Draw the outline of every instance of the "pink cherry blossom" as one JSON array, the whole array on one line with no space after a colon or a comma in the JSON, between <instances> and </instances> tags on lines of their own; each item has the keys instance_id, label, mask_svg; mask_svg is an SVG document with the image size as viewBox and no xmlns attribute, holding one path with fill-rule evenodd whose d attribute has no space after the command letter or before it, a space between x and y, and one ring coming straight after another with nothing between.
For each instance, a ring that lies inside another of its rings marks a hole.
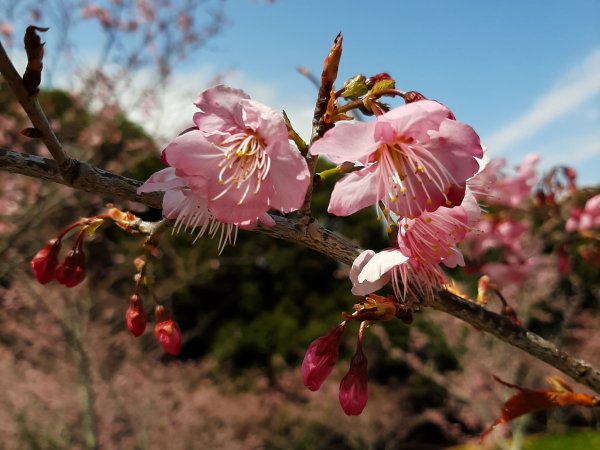
<instances>
[{"instance_id":1,"label":"pink cherry blossom","mask_svg":"<svg viewBox=\"0 0 600 450\"><path fill-rule=\"evenodd\" d=\"M349 123L339 124L311 146L310 152L315 155L323 155L338 164L348 161L362 164L365 168L349 174L336 184L332 193L328 211L337 215L348 215L380 201L392 212L402 218L415 218L425 211L435 211L440 205L453 206L461 203L464 192L465 181L476 173L479 166L476 159L484 155L478 136L471 127L451 119L452 115L449 109L435 101L421 100L394 109L378 117L375 122Z\"/></svg>"},{"instance_id":2,"label":"pink cherry blossom","mask_svg":"<svg viewBox=\"0 0 600 450\"><path fill-rule=\"evenodd\" d=\"M154 174L138 189L138 193L164 191L163 202L163 215L167 218L176 220L175 225L175 230L188 229L198 229L196 239L207 233L211 238L219 233L219 248L221 251L228 242L234 244L237 236L237 226L232 224L224 224L215 219L207 207L206 194L206 182L201 178L193 178L189 180L196 184L188 184L187 180L178 176L176 168L168 167Z\"/></svg>"},{"instance_id":3,"label":"pink cherry blossom","mask_svg":"<svg viewBox=\"0 0 600 450\"><path fill-rule=\"evenodd\" d=\"M469 256L476 257L483 255L486 251L496 248L503 248L512 254L520 254L523 252L522 243L524 234L528 232L530 227L527 222L509 217L505 217L499 220L481 220L477 226L474 233L469 235L468 243L470 248Z\"/></svg>"},{"instance_id":4,"label":"pink cherry blossom","mask_svg":"<svg viewBox=\"0 0 600 450\"><path fill-rule=\"evenodd\" d=\"M193 119L197 128L178 136L164 150L163 159L169 165L177 169L177 176L184 179L189 187L201 186L209 210L213 217L224 223L252 226L260 219L265 219L267 211L273 209L286 213L299 209L303 203L305 194L311 180L306 161L288 140L288 132L282 117L270 108L252 100L243 91L220 85L204 91L195 103L200 111L195 113Z\"/></svg>"},{"instance_id":5,"label":"pink cherry blossom","mask_svg":"<svg viewBox=\"0 0 600 450\"><path fill-rule=\"evenodd\" d=\"M447 267L464 266L464 259L457 246L465 237L479 219L480 209L471 192L467 188L462 205L452 208L442 207L433 212L425 212L413 219L403 219L398 223L399 229L396 247L386 249L376 254L369 250L362 253L356 260L350 275L354 286L353 292L359 292L363 295L379 288L391 279L395 294L401 299L406 300L409 295L420 297L429 297L435 287L447 282L439 266L442 261Z\"/></svg>"}]
</instances>

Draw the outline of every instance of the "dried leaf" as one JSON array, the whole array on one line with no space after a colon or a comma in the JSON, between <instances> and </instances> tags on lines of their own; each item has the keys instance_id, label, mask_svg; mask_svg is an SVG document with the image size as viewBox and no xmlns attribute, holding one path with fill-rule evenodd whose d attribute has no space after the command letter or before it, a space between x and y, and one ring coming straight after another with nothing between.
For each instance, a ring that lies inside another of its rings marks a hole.
<instances>
[{"instance_id":1,"label":"dried leaf","mask_svg":"<svg viewBox=\"0 0 600 450\"><path fill-rule=\"evenodd\" d=\"M496 425L506 423L522 415L539 410L544 410L567 405L578 405L590 407L600 406L600 399L596 397L586 394L573 392L572 389L565 381L558 377L548 377L547 381L551 385L552 389L530 389L508 383L495 376L494 377L498 382L508 387L518 390L518 392L506 401L502 407L501 416L480 435L480 443L491 432Z\"/></svg>"},{"instance_id":2,"label":"dried leaf","mask_svg":"<svg viewBox=\"0 0 600 450\"><path fill-rule=\"evenodd\" d=\"M42 61L44 50L44 43L41 42L41 39L37 32L45 32L49 30L49 28L45 28L33 26L28 26L25 33L24 42L28 60L26 68L23 77L24 86L30 95L35 95L38 91L38 87L41 82L41 76L43 65Z\"/></svg>"}]
</instances>

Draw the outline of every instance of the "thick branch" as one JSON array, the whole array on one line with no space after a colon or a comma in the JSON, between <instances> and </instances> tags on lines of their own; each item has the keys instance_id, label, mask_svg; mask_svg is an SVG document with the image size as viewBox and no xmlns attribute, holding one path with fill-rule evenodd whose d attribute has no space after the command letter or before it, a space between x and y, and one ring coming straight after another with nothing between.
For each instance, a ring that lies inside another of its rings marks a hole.
<instances>
[{"instance_id":1,"label":"thick branch","mask_svg":"<svg viewBox=\"0 0 600 450\"><path fill-rule=\"evenodd\" d=\"M547 363L582 384L600 393L600 372L587 363L572 357L541 337L514 324L510 319L486 310L473 302L466 301L446 291L439 291L434 302L428 306L456 317ZM276 225L270 228L259 227L255 230L267 235L303 245L322 253L341 263L350 265L359 254L361 249L346 239L320 226L315 220L307 226L289 218L274 216ZM135 190L140 186L141 182L110 173L83 162L77 162L72 187L85 191L110 195L116 199L133 200L155 208L160 208L162 195L158 193L138 195ZM49 159L20 153L0 148L0 170L63 184L68 184L61 176L56 163Z\"/></svg>"}]
</instances>

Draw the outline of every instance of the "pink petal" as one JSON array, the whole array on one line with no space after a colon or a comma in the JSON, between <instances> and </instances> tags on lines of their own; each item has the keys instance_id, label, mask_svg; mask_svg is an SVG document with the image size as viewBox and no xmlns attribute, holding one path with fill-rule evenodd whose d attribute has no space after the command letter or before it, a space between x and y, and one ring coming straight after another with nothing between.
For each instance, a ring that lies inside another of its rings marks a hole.
<instances>
[{"instance_id":1,"label":"pink petal","mask_svg":"<svg viewBox=\"0 0 600 450\"><path fill-rule=\"evenodd\" d=\"M143 193L161 191L166 191L186 186L185 180L177 176L174 168L170 167L161 170L151 175L149 179L144 182L137 190L137 194Z\"/></svg>"},{"instance_id":2,"label":"pink petal","mask_svg":"<svg viewBox=\"0 0 600 450\"><path fill-rule=\"evenodd\" d=\"M199 175L207 177L219 171L218 164L223 159L223 152L216 146L209 142L200 130L193 130L175 138L168 144L163 153L168 164L176 168L187 175Z\"/></svg>"},{"instance_id":3,"label":"pink petal","mask_svg":"<svg viewBox=\"0 0 600 450\"><path fill-rule=\"evenodd\" d=\"M241 100L250 98L244 91L226 86L222 85L218 85L201 93L195 104L201 111L195 114L193 120L197 127L204 130L227 132L232 128L245 129L242 117L242 110L239 104Z\"/></svg>"},{"instance_id":4,"label":"pink petal","mask_svg":"<svg viewBox=\"0 0 600 450\"><path fill-rule=\"evenodd\" d=\"M347 216L363 208L376 204L379 198L383 197L382 188L379 183L378 163L375 163L365 169L348 174L335 184L331 197L328 209L328 212L340 216Z\"/></svg>"},{"instance_id":5,"label":"pink petal","mask_svg":"<svg viewBox=\"0 0 600 450\"><path fill-rule=\"evenodd\" d=\"M465 266L465 262L463 254L457 248L453 247L449 249L450 255L446 257L443 261L444 265L450 268L456 267L457 265L463 267Z\"/></svg>"},{"instance_id":6,"label":"pink petal","mask_svg":"<svg viewBox=\"0 0 600 450\"><path fill-rule=\"evenodd\" d=\"M267 146L274 143L284 142L288 142L288 131L282 116L277 112L267 106L255 101L249 100L241 100L240 103L243 113L244 128L248 128L259 133L262 139L266 142Z\"/></svg>"},{"instance_id":7,"label":"pink petal","mask_svg":"<svg viewBox=\"0 0 600 450\"><path fill-rule=\"evenodd\" d=\"M215 200L213 195L209 201L209 209L214 217L219 221L223 223L232 224L244 223L249 220L248 224L254 226L256 222L269 208L266 198L260 193L256 195L248 194L247 198L240 206L239 199L226 195Z\"/></svg>"},{"instance_id":8,"label":"pink petal","mask_svg":"<svg viewBox=\"0 0 600 450\"><path fill-rule=\"evenodd\" d=\"M361 283L358 280L358 276L364 267L372 258L376 253L372 250L365 250L354 261L350 270L349 277L353 285L352 294L358 296L362 296L367 295L380 289L390 281L390 274L384 274L379 280L372 282L365 281Z\"/></svg>"},{"instance_id":9,"label":"pink petal","mask_svg":"<svg viewBox=\"0 0 600 450\"><path fill-rule=\"evenodd\" d=\"M376 254L369 260L360 273L357 280L361 283L366 282L376 282L386 275L390 275L387 273L396 266L403 264L410 259L397 249L389 248L391 249L386 249Z\"/></svg>"},{"instance_id":10,"label":"pink petal","mask_svg":"<svg viewBox=\"0 0 600 450\"><path fill-rule=\"evenodd\" d=\"M481 208L478 203L472 191L467 186L465 193L464 199L460 206L464 209L467 215L467 223L469 227L474 227L480 221L481 213Z\"/></svg>"},{"instance_id":11,"label":"pink petal","mask_svg":"<svg viewBox=\"0 0 600 450\"><path fill-rule=\"evenodd\" d=\"M271 162L272 166L265 182L274 185L274 190L270 199L270 207L286 213L297 210L302 206L308 187L312 180L305 160L296 149L291 146L287 140L275 145L283 150L276 150L276 147L270 152L273 156Z\"/></svg>"},{"instance_id":12,"label":"pink petal","mask_svg":"<svg viewBox=\"0 0 600 450\"><path fill-rule=\"evenodd\" d=\"M175 219L179 216L180 208L182 203L186 198L182 190L170 190L165 192L163 199L163 213L164 217L171 219Z\"/></svg>"},{"instance_id":13,"label":"pink petal","mask_svg":"<svg viewBox=\"0 0 600 450\"><path fill-rule=\"evenodd\" d=\"M347 161L353 162L358 161L365 163L369 155L378 148L378 143L374 137L375 122L355 122L353 123L343 123L339 124L334 128L326 132L324 136L312 144L310 148L310 153L314 155L321 155L325 156L336 164L340 164Z\"/></svg>"},{"instance_id":14,"label":"pink petal","mask_svg":"<svg viewBox=\"0 0 600 450\"><path fill-rule=\"evenodd\" d=\"M483 150L481 146L479 137L471 127L462 123L447 119L440 124L439 131L431 131L431 140L424 145L434 156L452 175L457 182L461 182L475 175L479 169L479 164L475 158L481 158L483 155Z\"/></svg>"},{"instance_id":15,"label":"pink petal","mask_svg":"<svg viewBox=\"0 0 600 450\"><path fill-rule=\"evenodd\" d=\"M437 102L429 100L423 100L395 108L377 118L377 123L374 133L375 139L379 142L389 144L393 144L398 137L411 138L421 142L429 141L428 130L439 130L440 123L448 118L449 109Z\"/></svg>"}]
</instances>

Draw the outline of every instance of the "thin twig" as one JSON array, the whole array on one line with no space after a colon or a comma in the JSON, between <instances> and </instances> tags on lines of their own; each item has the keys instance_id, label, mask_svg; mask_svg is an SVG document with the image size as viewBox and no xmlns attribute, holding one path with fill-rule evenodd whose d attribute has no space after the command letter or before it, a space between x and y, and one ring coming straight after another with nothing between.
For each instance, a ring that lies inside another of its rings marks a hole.
<instances>
[{"instance_id":1,"label":"thin twig","mask_svg":"<svg viewBox=\"0 0 600 450\"><path fill-rule=\"evenodd\" d=\"M464 300L446 291L439 291L434 301L428 306L456 317L543 361L600 394L600 372L584 361L575 358L545 339L517 325L508 318L488 311L475 303ZM284 217L272 216L276 223L272 228L256 227L257 231L270 236L306 246L328 256L341 263L350 265L362 250L346 239L312 222L307 231L305 227L297 221ZM141 182L104 171L81 161L81 168L71 187L78 189L112 196L114 199L133 200L155 208L161 208L162 194L156 193L139 195L136 191ZM68 184L61 176L56 163L49 159L20 153L0 148L0 170L63 184Z\"/></svg>"},{"instance_id":2,"label":"thin twig","mask_svg":"<svg viewBox=\"0 0 600 450\"><path fill-rule=\"evenodd\" d=\"M12 63L0 41L0 71L34 126L41 134L41 138L56 162L62 175L68 183L73 172L76 171L76 161L69 157L54 133L47 118L38 101L37 95L29 95L21 77Z\"/></svg>"}]
</instances>

